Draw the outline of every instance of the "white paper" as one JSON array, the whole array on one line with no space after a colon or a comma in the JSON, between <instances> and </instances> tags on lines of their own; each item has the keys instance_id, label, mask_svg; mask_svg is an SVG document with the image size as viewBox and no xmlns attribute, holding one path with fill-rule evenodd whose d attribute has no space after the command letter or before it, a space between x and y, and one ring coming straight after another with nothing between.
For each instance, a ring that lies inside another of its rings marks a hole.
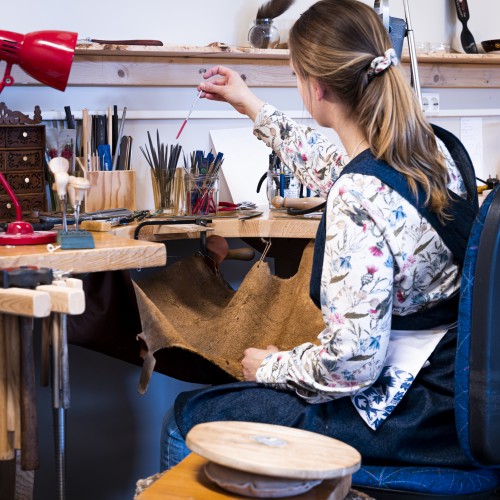
<instances>
[{"instance_id":1,"label":"white paper","mask_svg":"<svg viewBox=\"0 0 500 500\"><path fill-rule=\"evenodd\" d=\"M483 122L482 118L476 117L462 117L460 120L461 131L460 136L462 142L468 152L474 166L476 176L484 180L487 176L484 171L483 156Z\"/></svg>"},{"instance_id":2,"label":"white paper","mask_svg":"<svg viewBox=\"0 0 500 500\"><path fill-rule=\"evenodd\" d=\"M233 200L223 200L238 203L245 201L250 201L263 206L268 203L266 191L266 181L261 185L260 193L256 192L259 180L268 171L269 155L273 151L254 136L252 128L233 128L214 130L210 131L210 137L215 151L224 153L224 160L221 168L230 196ZM224 198L223 186L221 186L220 200Z\"/></svg>"}]
</instances>

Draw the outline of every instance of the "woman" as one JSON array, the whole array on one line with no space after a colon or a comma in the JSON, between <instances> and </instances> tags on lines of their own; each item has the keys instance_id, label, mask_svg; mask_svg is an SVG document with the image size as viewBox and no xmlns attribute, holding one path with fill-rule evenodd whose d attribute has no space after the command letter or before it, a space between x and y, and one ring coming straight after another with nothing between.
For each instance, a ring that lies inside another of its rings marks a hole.
<instances>
[{"instance_id":1,"label":"woman","mask_svg":"<svg viewBox=\"0 0 500 500\"><path fill-rule=\"evenodd\" d=\"M290 32L289 42L292 67L297 76L297 85L307 109L319 125L334 129L346 150L332 145L316 131L298 125L252 94L237 73L221 66L209 70L199 88L207 99L225 101L254 121L254 134L272 148L303 184L328 198L325 213L316 238L310 295L322 311L326 328L318 335L318 344L306 343L284 352L275 347L246 349L241 363L245 381L178 395L172 414L166 416L162 434L162 469L171 467L188 453L183 438L194 424L221 419L255 421L307 429L345 441L359 450L365 463L416 464L465 466L467 462L459 446L454 423L453 400L453 377L456 336L456 298L460 283L460 263L464 248L456 244L456 232L462 229L466 239L475 210L464 199L465 190L460 173L422 114L421 109L400 68L384 27L372 9L356 0L320 0L301 15Z\"/></svg>"}]
</instances>

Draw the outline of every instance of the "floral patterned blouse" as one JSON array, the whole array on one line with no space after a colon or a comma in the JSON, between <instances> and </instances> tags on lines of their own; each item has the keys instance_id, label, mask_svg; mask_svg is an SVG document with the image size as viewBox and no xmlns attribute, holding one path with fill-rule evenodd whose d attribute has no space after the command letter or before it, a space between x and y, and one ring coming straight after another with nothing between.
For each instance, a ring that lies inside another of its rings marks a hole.
<instances>
[{"instance_id":1,"label":"floral patterned blouse","mask_svg":"<svg viewBox=\"0 0 500 500\"><path fill-rule=\"evenodd\" d=\"M274 150L305 186L327 198L326 242L321 285L321 303L325 328L318 336L319 344L305 343L289 351L270 354L263 362L256 375L258 382L293 391L311 403L320 403L346 396L350 397L359 414L371 428L376 429L393 410L450 326L424 331L391 331L391 314L404 315L423 310L452 295L460 287L460 274L452 255L436 232L411 204L377 178L359 174L345 174L336 182L341 170L349 161L345 151L332 143L317 131L292 121L268 104L264 104L255 120L254 134ZM466 191L461 176L444 145L438 139L438 146L445 155L450 175L449 189L464 197Z\"/></svg>"}]
</instances>

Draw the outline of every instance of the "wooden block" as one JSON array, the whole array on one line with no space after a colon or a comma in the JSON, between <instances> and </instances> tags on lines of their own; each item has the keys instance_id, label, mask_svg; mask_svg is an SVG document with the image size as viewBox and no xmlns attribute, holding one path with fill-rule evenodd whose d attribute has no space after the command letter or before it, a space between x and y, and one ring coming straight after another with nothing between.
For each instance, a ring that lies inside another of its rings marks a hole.
<instances>
[{"instance_id":1,"label":"wooden block","mask_svg":"<svg viewBox=\"0 0 500 500\"><path fill-rule=\"evenodd\" d=\"M85 310L85 295L83 289L73 288L55 285L39 285L36 289L39 291L49 293L51 300L51 308L52 312L65 313L75 315L82 314Z\"/></svg>"},{"instance_id":2,"label":"wooden block","mask_svg":"<svg viewBox=\"0 0 500 500\"><path fill-rule=\"evenodd\" d=\"M132 211L136 211L136 178L134 170L117 170L115 171L107 171L87 172L86 176L90 183L90 187L86 193L84 210L87 212L93 212L101 210L117 208L126 208Z\"/></svg>"},{"instance_id":3,"label":"wooden block","mask_svg":"<svg viewBox=\"0 0 500 500\"><path fill-rule=\"evenodd\" d=\"M7 367L8 392L7 397L7 421L8 429L13 435L13 443L14 449L20 450L21 446L21 408L20 404L21 378L21 350L19 330L19 322L18 317L7 314L3 316L4 324L4 331L9 333L5 338L6 342L7 360L8 360Z\"/></svg>"},{"instance_id":4,"label":"wooden block","mask_svg":"<svg viewBox=\"0 0 500 500\"><path fill-rule=\"evenodd\" d=\"M45 317L49 315L51 310L51 300L48 294L40 291L18 288L10 288L6 289L0 289L0 312L21 316L40 317Z\"/></svg>"},{"instance_id":5,"label":"wooden block","mask_svg":"<svg viewBox=\"0 0 500 500\"><path fill-rule=\"evenodd\" d=\"M0 461L11 460L14 458L14 450L9 436L8 421L8 369L8 359L6 333L4 327L3 316L0 316Z\"/></svg>"},{"instance_id":6,"label":"wooden block","mask_svg":"<svg viewBox=\"0 0 500 500\"><path fill-rule=\"evenodd\" d=\"M110 231L113 226L110 221L98 220L90 220L81 222L80 227L83 230L101 232L106 232Z\"/></svg>"}]
</instances>

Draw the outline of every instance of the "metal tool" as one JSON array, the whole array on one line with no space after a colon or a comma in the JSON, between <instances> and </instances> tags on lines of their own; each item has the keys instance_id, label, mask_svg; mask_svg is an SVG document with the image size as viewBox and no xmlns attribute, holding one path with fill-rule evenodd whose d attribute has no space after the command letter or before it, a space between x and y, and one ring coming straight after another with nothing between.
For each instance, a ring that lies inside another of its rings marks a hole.
<instances>
[{"instance_id":1,"label":"metal tool","mask_svg":"<svg viewBox=\"0 0 500 500\"><path fill-rule=\"evenodd\" d=\"M75 225L75 230L60 233L58 240L60 243L62 249L90 249L95 248L95 243L92 234L88 231L79 229L79 224L81 204L84 198L86 192L90 187L90 182L86 179L79 177L70 176L67 191L70 202L73 208Z\"/></svg>"},{"instance_id":2,"label":"metal tool","mask_svg":"<svg viewBox=\"0 0 500 500\"><path fill-rule=\"evenodd\" d=\"M217 209L218 212L244 210L254 210L258 207L255 203L248 201L244 201L236 204L236 203L229 202L219 201Z\"/></svg>"},{"instance_id":3,"label":"metal tool","mask_svg":"<svg viewBox=\"0 0 500 500\"><path fill-rule=\"evenodd\" d=\"M68 355L67 314L80 314L84 312L85 304L82 280L71 279L57 280L51 285L39 285L36 290L47 292L52 298L52 330L51 334L52 342L52 396L54 431L54 439L58 493L58 500L64 500L66 495L66 462L65 443L66 411L70 406L69 360Z\"/></svg>"},{"instance_id":4,"label":"metal tool","mask_svg":"<svg viewBox=\"0 0 500 500\"><path fill-rule=\"evenodd\" d=\"M75 220L75 230L78 231L79 229L79 223L81 204L84 198L86 192L90 187L90 182L86 179L79 177L70 176L69 181L68 188L68 193L72 207L73 207Z\"/></svg>"},{"instance_id":5,"label":"metal tool","mask_svg":"<svg viewBox=\"0 0 500 500\"><path fill-rule=\"evenodd\" d=\"M90 232L84 231L68 231L67 214L67 202L69 197L71 197L70 202L75 209L75 223L78 224L81 202L83 199L86 190L90 188L90 183L88 180L68 175L69 163L65 158L59 157L52 159L49 163L49 168L53 174L55 179L55 187L61 204L62 212L62 231L59 232L57 240L62 249L78 249L95 248L94 240Z\"/></svg>"},{"instance_id":6,"label":"metal tool","mask_svg":"<svg viewBox=\"0 0 500 500\"><path fill-rule=\"evenodd\" d=\"M62 157L57 157L50 160L48 164L50 170L54 176L55 182L55 189L61 203L63 220L62 218L63 231L67 231L67 221L66 217L67 201L67 187L69 180L69 176L68 172L69 168L69 163L67 159Z\"/></svg>"},{"instance_id":7,"label":"metal tool","mask_svg":"<svg viewBox=\"0 0 500 500\"><path fill-rule=\"evenodd\" d=\"M122 117L120 123L119 131L117 141L117 145L115 153L113 159L112 170L116 170L117 168L118 159L120 151L119 150L119 146L122 140L125 120L126 118L127 107L124 107L122 113Z\"/></svg>"}]
</instances>

